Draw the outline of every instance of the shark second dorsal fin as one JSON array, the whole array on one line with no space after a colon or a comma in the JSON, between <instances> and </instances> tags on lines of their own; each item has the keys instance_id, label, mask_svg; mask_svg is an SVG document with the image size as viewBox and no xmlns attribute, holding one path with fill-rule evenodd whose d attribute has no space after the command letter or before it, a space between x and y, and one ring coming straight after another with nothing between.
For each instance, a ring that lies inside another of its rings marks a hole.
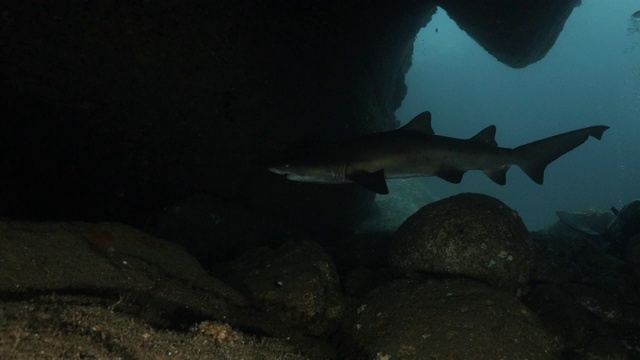
<instances>
[{"instance_id":1,"label":"shark second dorsal fin","mask_svg":"<svg viewBox=\"0 0 640 360\"><path fill-rule=\"evenodd\" d=\"M384 170L382 169L374 172L370 172L362 171L348 175L347 178L351 181L364 187L378 194L388 194L389 192L385 178Z\"/></svg>"},{"instance_id":2,"label":"shark second dorsal fin","mask_svg":"<svg viewBox=\"0 0 640 360\"><path fill-rule=\"evenodd\" d=\"M482 130L470 139L469 140L487 145L496 147L497 143L495 140L496 129L495 125L491 125Z\"/></svg>"},{"instance_id":3,"label":"shark second dorsal fin","mask_svg":"<svg viewBox=\"0 0 640 360\"><path fill-rule=\"evenodd\" d=\"M424 133L428 135L434 135L434 132L431 126L431 115L429 111L424 112L419 114L406 124L397 130L404 131L411 131Z\"/></svg>"}]
</instances>

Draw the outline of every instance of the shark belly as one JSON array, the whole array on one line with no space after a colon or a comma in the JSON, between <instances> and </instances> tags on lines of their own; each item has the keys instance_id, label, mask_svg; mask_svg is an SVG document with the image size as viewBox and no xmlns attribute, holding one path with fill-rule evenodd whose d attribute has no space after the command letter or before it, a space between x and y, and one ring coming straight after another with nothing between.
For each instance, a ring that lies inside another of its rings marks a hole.
<instances>
[{"instance_id":1,"label":"shark belly","mask_svg":"<svg viewBox=\"0 0 640 360\"><path fill-rule=\"evenodd\" d=\"M383 155L379 153L376 158L369 161L361 161L351 165L362 171L373 172L384 168L385 177L390 179L398 178L438 176L443 173L450 172L465 172L471 170L494 171L510 166L514 161L511 149L501 148L492 148L481 146L455 146L447 148L439 148L432 146L424 146L420 148L414 147L412 152L402 151L390 151Z\"/></svg>"}]
</instances>

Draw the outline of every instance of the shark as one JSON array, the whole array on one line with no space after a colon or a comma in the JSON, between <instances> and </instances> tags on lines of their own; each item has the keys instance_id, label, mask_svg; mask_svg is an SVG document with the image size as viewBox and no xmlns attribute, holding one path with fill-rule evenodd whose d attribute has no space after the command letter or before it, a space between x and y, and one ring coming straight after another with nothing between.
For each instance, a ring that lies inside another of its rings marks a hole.
<instances>
[{"instance_id":1,"label":"shark","mask_svg":"<svg viewBox=\"0 0 640 360\"><path fill-rule=\"evenodd\" d=\"M268 169L275 174L284 175L288 180L306 182L328 184L356 183L378 194L389 194L386 179L436 176L452 183L460 183L465 172L472 170L481 170L496 184L505 185L507 172L512 165L520 167L535 183L543 184L545 168L553 161L582 144L590 137L600 140L603 134L609 127L601 124L563 133L513 148L499 147L495 141L496 127L492 125L485 128L471 138L464 139L435 135L431 125L431 113L425 110L405 125L397 129L368 135L349 141L331 146L310 156L273 166Z\"/></svg>"}]
</instances>

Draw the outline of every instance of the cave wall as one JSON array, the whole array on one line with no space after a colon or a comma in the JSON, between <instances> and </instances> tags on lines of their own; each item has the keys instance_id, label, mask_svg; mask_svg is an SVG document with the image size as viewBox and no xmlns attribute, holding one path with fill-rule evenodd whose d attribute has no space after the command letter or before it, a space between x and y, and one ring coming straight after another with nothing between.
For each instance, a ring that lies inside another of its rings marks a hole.
<instances>
[{"instance_id":1,"label":"cave wall","mask_svg":"<svg viewBox=\"0 0 640 360\"><path fill-rule=\"evenodd\" d=\"M436 10L434 2L351 1L150 1L128 2L98 1L4 1L0 2L0 103L3 113L0 128L0 216L34 220L112 220L155 229L167 228L154 223L190 204L216 225L231 212L239 225L250 222L277 223L323 232L325 237L348 231L365 217L374 195L355 186L323 186L290 182L265 170L269 164L293 151L304 152L310 142L333 141L395 127L394 111L399 107L406 92L403 78L410 65L414 37ZM525 35L504 41L504 29L496 33L494 16L522 11L508 1L489 1L494 7L481 6L478 1L441 1L459 25L503 62L519 67L544 55L553 41L527 42L528 46L518 46ZM539 6L550 11L532 12L530 0L523 9L546 21L526 22L526 13L520 13L519 21L506 23L516 30L530 23L521 33L533 33L535 39L555 39L576 1L567 0L551 6L539 1Z\"/></svg>"},{"instance_id":2,"label":"cave wall","mask_svg":"<svg viewBox=\"0 0 640 360\"><path fill-rule=\"evenodd\" d=\"M266 215L318 227L333 223L337 228L361 219L373 195L354 187L322 187L293 184L265 170L271 161L308 140L345 138L390 128L394 123L393 113L405 95L404 74L408 68L415 34L428 20L435 7L429 3L290 1L167 1L123 2L97 1L10 1L1 3L0 89L5 116L1 127L2 172L0 216L47 220L62 219L115 220L141 226L160 209L195 194L206 194L250 209L258 216Z\"/></svg>"}]
</instances>

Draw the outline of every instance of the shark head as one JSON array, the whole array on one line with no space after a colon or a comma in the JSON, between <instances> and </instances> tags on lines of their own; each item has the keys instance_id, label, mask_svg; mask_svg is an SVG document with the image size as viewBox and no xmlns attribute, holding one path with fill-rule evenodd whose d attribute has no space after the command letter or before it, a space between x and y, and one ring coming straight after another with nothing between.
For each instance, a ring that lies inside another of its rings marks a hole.
<instances>
[{"instance_id":1,"label":"shark head","mask_svg":"<svg viewBox=\"0 0 640 360\"><path fill-rule=\"evenodd\" d=\"M276 174L285 176L286 179L297 181L301 176L296 173L296 168L292 166L289 164L282 164L284 165L280 165L267 168L272 172Z\"/></svg>"},{"instance_id":2,"label":"shark head","mask_svg":"<svg viewBox=\"0 0 640 360\"><path fill-rule=\"evenodd\" d=\"M309 165L311 164L300 165L286 164L269 168L270 171L280 175L284 175L288 180L303 182L331 184L353 182L379 194L387 194L389 191L385 179L384 169L373 172L359 171L347 174L347 168L346 164L341 165L327 166Z\"/></svg>"}]
</instances>

